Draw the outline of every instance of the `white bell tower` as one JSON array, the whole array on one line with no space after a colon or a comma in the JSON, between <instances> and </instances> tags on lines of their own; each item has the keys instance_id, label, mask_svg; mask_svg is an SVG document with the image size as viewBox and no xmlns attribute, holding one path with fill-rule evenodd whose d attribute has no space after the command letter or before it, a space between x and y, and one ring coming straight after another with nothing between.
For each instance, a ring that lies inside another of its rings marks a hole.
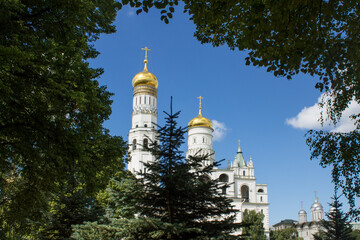
<instances>
[{"instance_id":1,"label":"white bell tower","mask_svg":"<svg viewBox=\"0 0 360 240\"><path fill-rule=\"evenodd\" d=\"M204 97L199 96L199 112L198 116L192 119L188 124L188 145L187 158L190 154L193 156L197 154L203 155L201 154L209 155L207 162L203 163L206 165L214 162L215 158L213 148L213 130L211 121L209 119L202 116L201 108L201 101Z\"/></svg>"},{"instance_id":2,"label":"white bell tower","mask_svg":"<svg viewBox=\"0 0 360 240\"><path fill-rule=\"evenodd\" d=\"M315 202L312 204L311 209L311 220L316 222L320 221L324 218L323 215L323 207L318 201L318 197L316 195L317 192L315 190Z\"/></svg>"},{"instance_id":3,"label":"white bell tower","mask_svg":"<svg viewBox=\"0 0 360 240\"><path fill-rule=\"evenodd\" d=\"M157 133L156 127L157 121L157 93L158 81L155 75L149 72L147 66L148 61L147 56L147 52L151 50L146 47L141 49L145 51L144 70L135 75L132 81L133 89L133 101L132 122L132 126L129 132L128 138L129 142L129 152L130 160L128 164L128 170L135 173L145 170L143 163L146 162L152 161L154 157L152 155L148 150L148 146L154 141Z\"/></svg>"},{"instance_id":4,"label":"white bell tower","mask_svg":"<svg viewBox=\"0 0 360 240\"><path fill-rule=\"evenodd\" d=\"M303 203L301 200L301 209L298 214L298 220L299 224L301 224L307 222L307 214L305 210L303 208Z\"/></svg>"}]
</instances>

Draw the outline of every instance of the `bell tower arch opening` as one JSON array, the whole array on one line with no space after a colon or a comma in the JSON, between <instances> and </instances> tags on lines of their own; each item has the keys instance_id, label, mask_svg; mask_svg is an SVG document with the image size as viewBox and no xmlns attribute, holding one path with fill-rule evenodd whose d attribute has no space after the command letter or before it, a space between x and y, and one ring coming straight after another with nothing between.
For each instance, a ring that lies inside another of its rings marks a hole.
<instances>
[{"instance_id":1,"label":"bell tower arch opening","mask_svg":"<svg viewBox=\"0 0 360 240\"><path fill-rule=\"evenodd\" d=\"M241 198L242 198L244 202L249 202L249 187L247 185L243 185L242 187L241 185Z\"/></svg>"}]
</instances>

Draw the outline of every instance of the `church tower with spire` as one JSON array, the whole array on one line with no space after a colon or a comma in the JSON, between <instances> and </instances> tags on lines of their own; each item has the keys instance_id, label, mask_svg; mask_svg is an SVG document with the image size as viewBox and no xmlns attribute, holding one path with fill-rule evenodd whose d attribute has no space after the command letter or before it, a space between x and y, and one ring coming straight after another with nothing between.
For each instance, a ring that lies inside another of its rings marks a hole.
<instances>
[{"instance_id":1,"label":"church tower with spire","mask_svg":"<svg viewBox=\"0 0 360 240\"><path fill-rule=\"evenodd\" d=\"M154 141L157 133L156 129L157 119L157 93L158 81L155 75L148 71L147 63L148 65L147 52L151 50L146 47L141 50L145 50L145 54L144 67L143 71L135 75L132 81L133 89L133 97L132 126L129 132L128 138L129 140L129 152L130 160L127 169L134 173L144 171L143 162L147 162L152 161L154 157L147 150L149 144Z\"/></svg>"},{"instance_id":2,"label":"church tower with spire","mask_svg":"<svg viewBox=\"0 0 360 240\"><path fill-rule=\"evenodd\" d=\"M299 224L301 224L307 222L307 214L305 210L303 208L303 203L301 200L301 209L298 214L298 220Z\"/></svg>"},{"instance_id":3,"label":"church tower with spire","mask_svg":"<svg viewBox=\"0 0 360 240\"><path fill-rule=\"evenodd\" d=\"M238 149L234 161L229 163L226 169L215 168L211 178L214 179L218 179L219 182L230 183L230 187L221 189L222 193L233 200L233 204L235 209L239 210L236 221L241 223L245 209L254 210L263 214L264 218L263 222L267 239L269 239L269 217L267 184L257 184L256 182L253 161L251 156L247 163L245 159L240 144L240 139L238 142ZM212 140L213 140L213 130L211 121L202 115L202 111L201 101L203 97L199 96L199 114L188 123L188 147L187 156L191 155L202 154L208 155L209 157L204 164L205 165L213 163L215 159Z\"/></svg>"},{"instance_id":4,"label":"church tower with spire","mask_svg":"<svg viewBox=\"0 0 360 240\"><path fill-rule=\"evenodd\" d=\"M211 121L209 119L202 116L202 110L201 101L203 98L199 95L199 112L198 116L192 119L188 124L188 147L187 156L192 155L204 155L208 156L208 160L203 164L206 165L214 163L215 159L212 142L213 140L213 130Z\"/></svg>"},{"instance_id":5,"label":"church tower with spire","mask_svg":"<svg viewBox=\"0 0 360 240\"><path fill-rule=\"evenodd\" d=\"M319 204L318 198L315 190L315 202L312 204L311 209L311 217L312 221L317 222L321 221L323 218L323 207L320 202Z\"/></svg>"}]
</instances>

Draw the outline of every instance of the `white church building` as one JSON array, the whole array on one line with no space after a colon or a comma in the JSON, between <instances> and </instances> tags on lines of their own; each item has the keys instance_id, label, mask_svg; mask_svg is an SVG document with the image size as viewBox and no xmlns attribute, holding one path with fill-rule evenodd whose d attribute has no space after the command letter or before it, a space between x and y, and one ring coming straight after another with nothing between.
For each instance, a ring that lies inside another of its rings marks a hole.
<instances>
[{"instance_id":1,"label":"white church building","mask_svg":"<svg viewBox=\"0 0 360 240\"><path fill-rule=\"evenodd\" d=\"M128 170L134 173L144 170L143 162L148 162L154 159L150 152L146 149L150 140L155 140L157 132L156 128L157 118L157 100L158 80L155 75L149 72L147 66L147 52L149 49L145 47L145 51L144 70L135 75L132 81L133 89L133 100L132 125L128 135L130 160L128 164ZM239 210L236 221L241 222L243 213L245 209L261 212L264 216L263 222L267 238L269 238L269 208L267 184L260 184L256 183L254 165L251 156L249 161L245 161L240 145L240 140L238 148L234 161L230 162L226 169L215 169L211 177L220 181L232 183L229 188L223 189L223 193L233 200L234 207ZM187 156L197 153L210 153L210 158L206 164L215 161L215 156L213 148L213 133L212 122L207 118L203 117L201 103L202 97L199 97L200 103L198 115L189 122L188 127L188 137L187 141L188 145Z\"/></svg>"},{"instance_id":2,"label":"white church building","mask_svg":"<svg viewBox=\"0 0 360 240\"><path fill-rule=\"evenodd\" d=\"M310 209L311 211L311 221L307 221L307 213L303 208L302 203L301 205L301 209L298 214L298 222L295 226L297 231L298 231L299 237L303 238L305 240L314 240L314 235L320 231L320 230L324 230L321 225L320 223L324 218L323 206L319 202L315 191L315 201L312 205Z\"/></svg>"}]
</instances>

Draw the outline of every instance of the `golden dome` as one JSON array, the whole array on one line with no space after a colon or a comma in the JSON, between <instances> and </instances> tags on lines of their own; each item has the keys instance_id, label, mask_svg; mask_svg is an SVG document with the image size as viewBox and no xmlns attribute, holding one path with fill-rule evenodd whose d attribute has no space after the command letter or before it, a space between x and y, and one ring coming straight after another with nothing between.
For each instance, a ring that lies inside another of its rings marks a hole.
<instances>
[{"instance_id":1,"label":"golden dome","mask_svg":"<svg viewBox=\"0 0 360 240\"><path fill-rule=\"evenodd\" d=\"M147 68L147 59L145 59L144 62L145 63L144 70L135 75L132 81L133 88L134 87L141 85L146 85L151 86L157 88L158 86L158 81L155 75L149 72Z\"/></svg>"},{"instance_id":2,"label":"golden dome","mask_svg":"<svg viewBox=\"0 0 360 240\"><path fill-rule=\"evenodd\" d=\"M201 111L202 107L201 106L201 100L204 98L200 96L198 97L199 101L199 115L191 120L188 124L188 128L195 127L207 127L212 128L212 121L211 123L210 119L203 117Z\"/></svg>"},{"instance_id":3,"label":"golden dome","mask_svg":"<svg viewBox=\"0 0 360 240\"><path fill-rule=\"evenodd\" d=\"M191 120L188 124L188 128L195 127L207 127L212 128L212 123L210 119L203 117L200 109L199 114L199 115Z\"/></svg>"}]
</instances>

